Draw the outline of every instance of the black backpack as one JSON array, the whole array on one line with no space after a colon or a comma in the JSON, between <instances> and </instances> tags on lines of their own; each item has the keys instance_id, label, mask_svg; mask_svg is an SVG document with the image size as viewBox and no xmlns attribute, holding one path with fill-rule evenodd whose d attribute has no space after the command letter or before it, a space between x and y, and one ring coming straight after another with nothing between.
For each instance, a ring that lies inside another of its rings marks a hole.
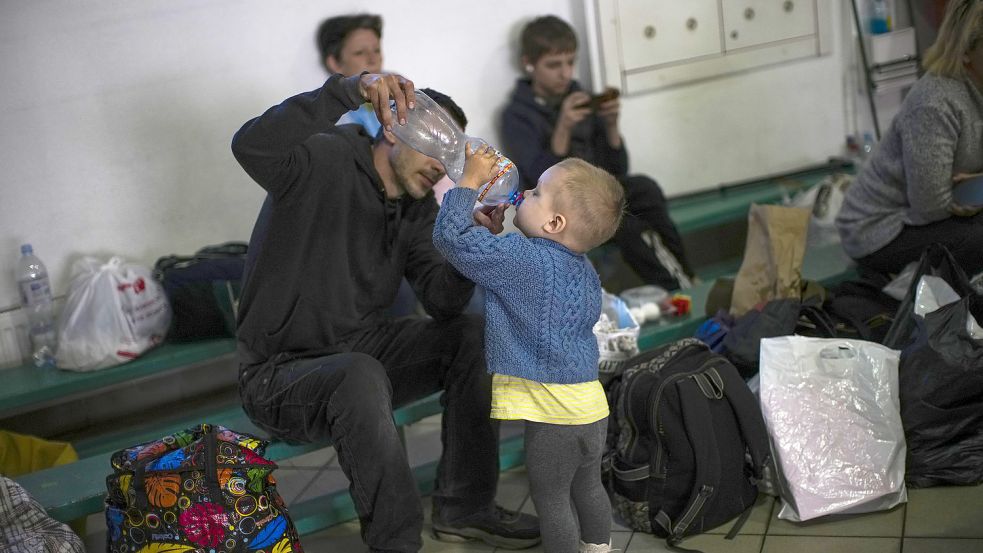
<instances>
[{"instance_id":1,"label":"black backpack","mask_svg":"<svg viewBox=\"0 0 983 553\"><path fill-rule=\"evenodd\" d=\"M899 301L881 291L889 282L889 278L868 272L857 279L843 281L830 289L830 297L822 307L836 324L837 338L859 339L883 344L900 304Z\"/></svg>"},{"instance_id":2,"label":"black backpack","mask_svg":"<svg viewBox=\"0 0 983 553\"><path fill-rule=\"evenodd\" d=\"M241 242L229 242L222 244L203 247L191 256L170 255L158 259L154 267L154 275L162 284L171 305L173 316L167 338L171 341L183 341L219 337L234 337L238 302L241 292L241 282L248 245Z\"/></svg>"},{"instance_id":3,"label":"black backpack","mask_svg":"<svg viewBox=\"0 0 983 553\"><path fill-rule=\"evenodd\" d=\"M727 538L733 538L758 497L757 483L770 453L766 431L758 402L732 364L724 357L711 351L700 341L690 337L638 355L628 363L618 393L615 416L619 428L617 446L609 457L614 509L630 527L664 537L672 549L686 536L704 532L742 515Z\"/></svg>"}]
</instances>

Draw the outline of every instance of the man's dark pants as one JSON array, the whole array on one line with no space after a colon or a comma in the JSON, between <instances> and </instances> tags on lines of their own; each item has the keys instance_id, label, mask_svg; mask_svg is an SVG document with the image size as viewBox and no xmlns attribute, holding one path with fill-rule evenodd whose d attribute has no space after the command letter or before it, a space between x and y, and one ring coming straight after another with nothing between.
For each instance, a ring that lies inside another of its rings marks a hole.
<instances>
[{"instance_id":1,"label":"man's dark pants","mask_svg":"<svg viewBox=\"0 0 983 553\"><path fill-rule=\"evenodd\" d=\"M497 426L490 418L491 377L485 371L482 318L464 315L442 322L419 318L401 318L366 330L348 340L343 347L351 351L318 358L284 360L275 358L258 365L243 365L240 369L240 391L245 411L256 424L278 438L295 442L333 442L341 467L351 482L350 491L361 522L363 539L373 551L417 551L421 548L422 508L418 490L392 418L392 410L441 390L443 452L438 465L433 509L447 523L487 508L493 503L498 475Z\"/></svg>"}]
</instances>

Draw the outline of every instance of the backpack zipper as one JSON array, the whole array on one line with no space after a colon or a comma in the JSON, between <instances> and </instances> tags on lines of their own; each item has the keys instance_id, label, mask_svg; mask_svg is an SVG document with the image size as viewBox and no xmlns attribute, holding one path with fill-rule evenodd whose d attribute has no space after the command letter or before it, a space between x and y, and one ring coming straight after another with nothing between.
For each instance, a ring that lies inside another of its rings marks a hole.
<instances>
[{"instance_id":1,"label":"backpack zipper","mask_svg":"<svg viewBox=\"0 0 983 553\"><path fill-rule=\"evenodd\" d=\"M227 469L240 469L263 468L268 468L272 470L279 468L279 465L269 464L216 464L216 470ZM179 469L168 469L148 471L145 473L149 475L171 473L178 473L198 471L205 473L208 468L191 465L193 466L183 467Z\"/></svg>"}]
</instances>

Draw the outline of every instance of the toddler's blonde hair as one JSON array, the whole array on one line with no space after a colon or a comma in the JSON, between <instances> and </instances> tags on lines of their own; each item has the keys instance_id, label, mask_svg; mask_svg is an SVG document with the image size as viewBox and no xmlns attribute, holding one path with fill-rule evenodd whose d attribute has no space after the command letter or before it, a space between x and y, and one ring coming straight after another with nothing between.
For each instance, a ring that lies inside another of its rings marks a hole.
<instances>
[{"instance_id":1,"label":"toddler's blonde hair","mask_svg":"<svg viewBox=\"0 0 983 553\"><path fill-rule=\"evenodd\" d=\"M573 235L586 251L602 244L611 238L619 227L625 207L624 189L611 173L578 158L568 158L555 165L564 170L561 193L558 197L560 211L567 214Z\"/></svg>"}]
</instances>

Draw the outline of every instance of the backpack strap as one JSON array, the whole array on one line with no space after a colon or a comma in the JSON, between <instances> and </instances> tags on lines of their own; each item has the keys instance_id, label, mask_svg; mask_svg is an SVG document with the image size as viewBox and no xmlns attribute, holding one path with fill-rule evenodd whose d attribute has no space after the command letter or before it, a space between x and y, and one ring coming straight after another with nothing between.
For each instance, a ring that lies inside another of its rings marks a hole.
<instances>
[{"instance_id":1,"label":"backpack strap","mask_svg":"<svg viewBox=\"0 0 983 553\"><path fill-rule=\"evenodd\" d=\"M152 273L153 277L158 281L162 281L165 273L175 267L184 263L195 261L195 256L186 256L170 255L159 258L155 263Z\"/></svg>"},{"instance_id":2,"label":"backpack strap","mask_svg":"<svg viewBox=\"0 0 983 553\"><path fill-rule=\"evenodd\" d=\"M764 466L770 454L769 444L764 424L756 398L751 393L746 384L735 371L725 371L721 373L712 367L709 371L722 381L721 387L735 415L743 439L746 444L751 460L754 484L762 478ZM724 539L733 540L749 517L754 506L753 500L734 523Z\"/></svg>"},{"instance_id":3,"label":"backpack strap","mask_svg":"<svg viewBox=\"0 0 983 553\"><path fill-rule=\"evenodd\" d=\"M832 338L836 338L835 324L826 312L823 311L821 305L815 303L810 301L801 304L799 313L800 317L804 317L814 325L816 329L823 337Z\"/></svg>"},{"instance_id":4,"label":"backpack strap","mask_svg":"<svg viewBox=\"0 0 983 553\"><path fill-rule=\"evenodd\" d=\"M670 546L674 546L681 541L686 531L702 510L719 485L721 468L717 450L717 442L713 428L705 390L709 379L701 374L681 379L677 386L685 431L693 448L695 463L694 485L681 516L673 522L665 511L661 510L653 516L653 521L664 529L669 536L666 543ZM715 393L712 389L717 383L712 383L710 390L711 397Z\"/></svg>"},{"instance_id":5,"label":"backpack strap","mask_svg":"<svg viewBox=\"0 0 983 553\"><path fill-rule=\"evenodd\" d=\"M760 407L755 397L736 371L727 370L721 371L710 369L721 378L726 397L734 413L752 461L752 474L756 481L761 479L764 466L770 457L770 445Z\"/></svg>"},{"instance_id":6,"label":"backpack strap","mask_svg":"<svg viewBox=\"0 0 983 553\"><path fill-rule=\"evenodd\" d=\"M248 251L248 243L237 241L231 241L220 244L205 246L197 251L194 257L199 258L241 257L246 256Z\"/></svg>"},{"instance_id":7,"label":"backpack strap","mask_svg":"<svg viewBox=\"0 0 983 553\"><path fill-rule=\"evenodd\" d=\"M646 464L627 470L620 469L616 466L612 464L612 469L616 478L620 481L625 482L632 482L645 480L651 476L650 464Z\"/></svg>"}]
</instances>

